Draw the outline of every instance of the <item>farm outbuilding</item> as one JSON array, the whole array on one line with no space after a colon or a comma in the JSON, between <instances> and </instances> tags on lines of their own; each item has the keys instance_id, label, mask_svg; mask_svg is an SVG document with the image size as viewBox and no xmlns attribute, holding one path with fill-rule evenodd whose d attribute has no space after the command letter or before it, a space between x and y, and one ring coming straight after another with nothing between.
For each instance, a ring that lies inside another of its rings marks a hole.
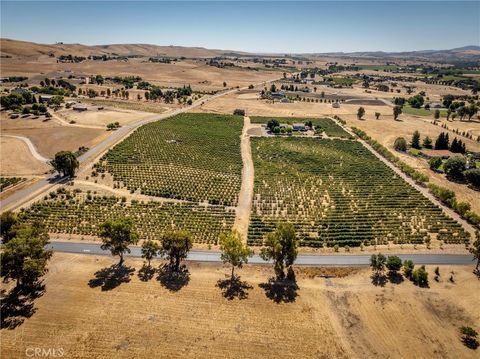
<instances>
[{"instance_id":1,"label":"farm outbuilding","mask_svg":"<svg viewBox=\"0 0 480 359\"><path fill-rule=\"evenodd\" d=\"M83 105L75 105L77 106L73 106L73 110L83 112L81 111L86 111L88 110L87 106Z\"/></svg>"},{"instance_id":2,"label":"farm outbuilding","mask_svg":"<svg viewBox=\"0 0 480 359\"><path fill-rule=\"evenodd\" d=\"M293 126L293 130L296 131L306 131L307 129L305 125L301 123L294 123Z\"/></svg>"}]
</instances>

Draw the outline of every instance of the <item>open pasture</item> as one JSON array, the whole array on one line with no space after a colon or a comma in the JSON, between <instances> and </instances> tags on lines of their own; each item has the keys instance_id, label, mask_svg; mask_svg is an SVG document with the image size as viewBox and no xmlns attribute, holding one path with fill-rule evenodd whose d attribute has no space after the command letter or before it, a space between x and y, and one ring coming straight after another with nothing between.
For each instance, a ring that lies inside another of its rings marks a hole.
<instances>
[{"instance_id":1,"label":"open pasture","mask_svg":"<svg viewBox=\"0 0 480 359\"><path fill-rule=\"evenodd\" d=\"M250 244L261 244L265 235L274 229L278 221L289 221L294 223L301 239L301 245L318 247L374 245L378 244L429 243L433 238L448 243L462 243L469 238L462 226L445 215L442 210L405 182L358 142L346 140L325 140L310 138L252 138L252 153L255 169L255 188L248 239Z\"/></svg>"},{"instance_id":2,"label":"open pasture","mask_svg":"<svg viewBox=\"0 0 480 359\"><path fill-rule=\"evenodd\" d=\"M107 153L93 168L98 172L107 171L113 175L113 179L121 187L125 186L131 191L139 191L143 194L197 202L205 202L232 206L236 205L241 183L242 160L240 150L240 136L243 125L243 118L236 116L186 113L164 120L151 123L141 127L130 136Z\"/></svg>"}]
</instances>

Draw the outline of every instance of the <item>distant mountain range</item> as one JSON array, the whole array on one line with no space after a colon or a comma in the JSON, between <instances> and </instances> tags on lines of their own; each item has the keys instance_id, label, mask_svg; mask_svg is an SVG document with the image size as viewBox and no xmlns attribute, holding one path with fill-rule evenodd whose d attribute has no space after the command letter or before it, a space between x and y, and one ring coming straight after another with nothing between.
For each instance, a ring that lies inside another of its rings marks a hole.
<instances>
[{"instance_id":1,"label":"distant mountain range","mask_svg":"<svg viewBox=\"0 0 480 359\"><path fill-rule=\"evenodd\" d=\"M208 49L201 47L163 46L147 44L120 44L98 45L66 44L61 43L53 44L44 44L1 38L0 43L1 55L15 57L36 57L53 54L56 56L69 54L78 56L103 55L129 56L134 55L153 57L183 57L191 58L198 57L235 56L253 56L257 55L270 56L285 56L285 54L256 54L239 51ZM385 52L381 51L369 52L353 52L349 53L339 52L292 54L290 56L314 57L359 58L396 59L426 60L430 61L441 62L474 61L480 62L480 46L467 46L448 50L431 50L400 52Z\"/></svg>"}]
</instances>

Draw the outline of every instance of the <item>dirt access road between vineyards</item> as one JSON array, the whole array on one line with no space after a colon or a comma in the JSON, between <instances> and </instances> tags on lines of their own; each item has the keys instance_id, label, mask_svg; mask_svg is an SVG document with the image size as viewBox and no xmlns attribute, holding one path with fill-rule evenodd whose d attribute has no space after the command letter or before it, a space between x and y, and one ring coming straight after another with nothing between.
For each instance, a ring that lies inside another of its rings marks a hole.
<instances>
[{"instance_id":1,"label":"dirt access road between vineyards","mask_svg":"<svg viewBox=\"0 0 480 359\"><path fill-rule=\"evenodd\" d=\"M250 118L248 117L244 117L244 125L241 137L241 153L243 165L242 172L242 182L239 196L238 205L236 211L236 216L233 228L239 232L245 244L247 240L249 222L254 189L254 167L252 157L250 139L248 132L251 127Z\"/></svg>"}]
</instances>

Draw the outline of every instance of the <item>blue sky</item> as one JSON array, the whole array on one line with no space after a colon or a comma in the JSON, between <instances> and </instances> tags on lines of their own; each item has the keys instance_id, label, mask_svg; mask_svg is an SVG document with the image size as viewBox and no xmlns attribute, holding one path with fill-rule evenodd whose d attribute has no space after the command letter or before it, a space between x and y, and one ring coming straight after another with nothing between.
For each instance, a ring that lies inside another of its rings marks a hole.
<instances>
[{"instance_id":1,"label":"blue sky","mask_svg":"<svg viewBox=\"0 0 480 359\"><path fill-rule=\"evenodd\" d=\"M233 1L215 2L196 1L192 2L90 1L77 2L7 1L1 0L1 37L46 43L58 42L92 44L127 43L145 43L163 45L176 45L263 52L276 52L385 51L400 51L453 48L468 45L480 45L480 2L411 1L397 2L393 1L353 2L340 1L280 2L237 2Z\"/></svg>"}]
</instances>

